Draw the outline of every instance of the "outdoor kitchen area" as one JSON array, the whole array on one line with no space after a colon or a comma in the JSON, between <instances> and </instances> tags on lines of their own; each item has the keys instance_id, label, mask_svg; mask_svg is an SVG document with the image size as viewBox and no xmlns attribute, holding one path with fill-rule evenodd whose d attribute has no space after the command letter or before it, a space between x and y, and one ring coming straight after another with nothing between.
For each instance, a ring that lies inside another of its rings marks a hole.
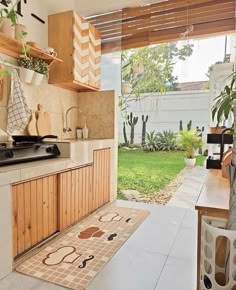
<instances>
[{"instance_id":1,"label":"outdoor kitchen area","mask_svg":"<svg viewBox=\"0 0 236 290\"><path fill-rule=\"evenodd\" d=\"M235 31L236 0L122 0L115 2L111 0L80 0L52 1L0 0L0 213L0 290L170 290L236 290L236 223L235 211L236 119L235 84L236 38Z\"/></svg>"}]
</instances>

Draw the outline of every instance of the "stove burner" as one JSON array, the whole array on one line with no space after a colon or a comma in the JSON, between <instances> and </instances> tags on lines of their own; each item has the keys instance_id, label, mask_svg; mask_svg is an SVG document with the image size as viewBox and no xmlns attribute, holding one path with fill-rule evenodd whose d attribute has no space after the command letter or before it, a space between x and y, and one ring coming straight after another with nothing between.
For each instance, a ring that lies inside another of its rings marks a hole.
<instances>
[{"instance_id":1,"label":"stove burner","mask_svg":"<svg viewBox=\"0 0 236 290\"><path fill-rule=\"evenodd\" d=\"M0 150L2 148L6 148L7 146L7 144L5 143L0 143Z\"/></svg>"},{"instance_id":2,"label":"stove burner","mask_svg":"<svg viewBox=\"0 0 236 290\"><path fill-rule=\"evenodd\" d=\"M13 164L38 160L51 158L56 157L60 155L60 152L56 144L45 143L25 142L19 142L12 144L0 143L0 166Z\"/></svg>"}]
</instances>

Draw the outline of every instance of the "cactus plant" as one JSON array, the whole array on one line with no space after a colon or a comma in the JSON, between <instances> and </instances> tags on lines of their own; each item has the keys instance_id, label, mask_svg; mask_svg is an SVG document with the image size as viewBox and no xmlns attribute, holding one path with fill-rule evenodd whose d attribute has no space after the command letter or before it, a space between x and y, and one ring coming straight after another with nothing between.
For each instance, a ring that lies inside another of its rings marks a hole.
<instances>
[{"instance_id":1,"label":"cactus plant","mask_svg":"<svg viewBox=\"0 0 236 290\"><path fill-rule=\"evenodd\" d=\"M148 116L147 114L145 119L143 114L142 116L142 123L143 121L142 128L142 143L143 147L145 143L146 131L146 124L148 120Z\"/></svg>"},{"instance_id":2,"label":"cactus plant","mask_svg":"<svg viewBox=\"0 0 236 290\"><path fill-rule=\"evenodd\" d=\"M126 125L124 121L123 123L123 137L124 135L125 146L128 146L129 143L127 138L126 129Z\"/></svg>"},{"instance_id":3,"label":"cactus plant","mask_svg":"<svg viewBox=\"0 0 236 290\"><path fill-rule=\"evenodd\" d=\"M191 119L187 125L187 131L190 131L192 127L192 121Z\"/></svg>"},{"instance_id":4,"label":"cactus plant","mask_svg":"<svg viewBox=\"0 0 236 290\"><path fill-rule=\"evenodd\" d=\"M179 125L179 131L183 131L183 122L184 121L180 120Z\"/></svg>"},{"instance_id":5,"label":"cactus plant","mask_svg":"<svg viewBox=\"0 0 236 290\"><path fill-rule=\"evenodd\" d=\"M138 117L133 117L133 113L131 112L129 116L128 114L128 123L131 128L130 137L130 144L134 144L134 128L138 121Z\"/></svg>"}]
</instances>

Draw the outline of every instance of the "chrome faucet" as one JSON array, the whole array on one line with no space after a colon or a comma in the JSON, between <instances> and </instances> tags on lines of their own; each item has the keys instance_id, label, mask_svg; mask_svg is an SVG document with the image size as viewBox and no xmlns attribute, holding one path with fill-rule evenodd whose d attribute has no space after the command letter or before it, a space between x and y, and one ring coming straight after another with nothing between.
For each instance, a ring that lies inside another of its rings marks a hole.
<instances>
[{"instance_id":1,"label":"chrome faucet","mask_svg":"<svg viewBox=\"0 0 236 290\"><path fill-rule=\"evenodd\" d=\"M79 107L73 106L68 109L67 110L65 115L66 125L65 123L65 128L63 128L63 132L66 133L66 132L70 132L72 131L70 127L68 127L68 114L70 110L75 109L79 110L80 114L82 112Z\"/></svg>"}]
</instances>

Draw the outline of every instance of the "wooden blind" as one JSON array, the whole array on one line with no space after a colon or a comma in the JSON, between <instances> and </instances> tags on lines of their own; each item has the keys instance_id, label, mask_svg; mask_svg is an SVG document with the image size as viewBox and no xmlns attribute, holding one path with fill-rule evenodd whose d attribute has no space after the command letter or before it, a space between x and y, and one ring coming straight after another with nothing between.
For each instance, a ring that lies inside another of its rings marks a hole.
<instances>
[{"instance_id":1,"label":"wooden blind","mask_svg":"<svg viewBox=\"0 0 236 290\"><path fill-rule=\"evenodd\" d=\"M87 17L88 21L92 23L101 33L102 37L102 52L105 53L117 50L121 50L135 48L163 42L169 42L181 39L181 34L186 32L187 27L193 26L193 30L188 34L189 38L193 38L202 37L219 34L227 34L235 31L235 0L168 0L162 2L140 7L125 8L121 10L105 14Z\"/></svg>"}]
</instances>

